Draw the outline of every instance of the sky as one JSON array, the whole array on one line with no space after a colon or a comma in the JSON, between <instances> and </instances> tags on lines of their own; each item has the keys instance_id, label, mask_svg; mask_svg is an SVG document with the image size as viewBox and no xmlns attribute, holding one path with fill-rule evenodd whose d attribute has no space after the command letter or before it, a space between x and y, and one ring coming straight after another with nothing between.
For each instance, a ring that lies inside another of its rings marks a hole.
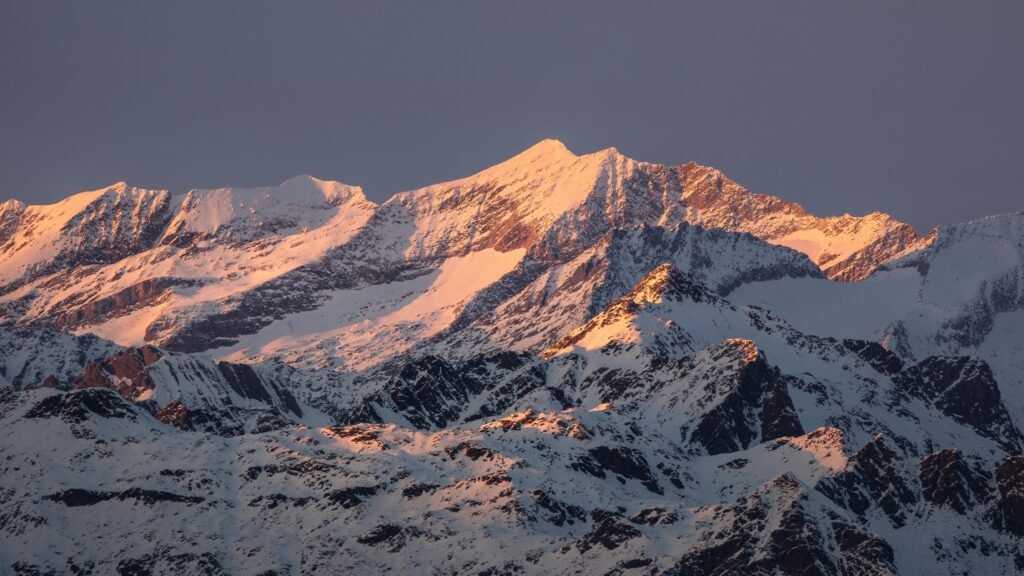
<instances>
[{"instance_id":1,"label":"sky","mask_svg":"<svg viewBox=\"0 0 1024 576\"><path fill-rule=\"evenodd\" d=\"M271 185L302 173L359 185L378 202L394 193L472 174L550 136L580 154L613 146L634 159L671 164L694 161L719 168L752 190L799 202L817 215L885 211L922 229L1024 208L1024 189L1018 176L1024 157L1024 1L709 2L579 1L284 2L280 1L70 2L0 1L0 197L41 204L119 181L182 193L192 188Z\"/></svg>"}]
</instances>

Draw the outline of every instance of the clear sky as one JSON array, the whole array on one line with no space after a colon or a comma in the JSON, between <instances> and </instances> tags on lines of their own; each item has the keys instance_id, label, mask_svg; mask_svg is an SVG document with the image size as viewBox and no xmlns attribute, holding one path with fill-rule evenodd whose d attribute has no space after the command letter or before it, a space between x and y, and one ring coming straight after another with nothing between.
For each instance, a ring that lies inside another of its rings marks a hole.
<instances>
[{"instance_id":1,"label":"clear sky","mask_svg":"<svg viewBox=\"0 0 1024 576\"><path fill-rule=\"evenodd\" d=\"M134 185L183 192L192 187L273 185L300 173L362 185L372 199L381 200L396 192L473 173L547 137L560 139L578 154L612 146L633 158L674 164L692 160L718 167L748 188L799 202L817 214L887 211L923 229L1024 207L1024 1L686 2L523 1L311 2L262 1L70 2L3 0L0 4L0 196L39 204L124 179Z\"/></svg>"}]
</instances>

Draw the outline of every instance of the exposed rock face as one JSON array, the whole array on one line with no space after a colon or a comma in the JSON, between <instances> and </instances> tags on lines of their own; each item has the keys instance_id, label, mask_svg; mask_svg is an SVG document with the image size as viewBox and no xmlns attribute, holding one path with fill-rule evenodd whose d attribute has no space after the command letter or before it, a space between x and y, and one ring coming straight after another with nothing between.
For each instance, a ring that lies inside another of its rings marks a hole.
<instances>
[{"instance_id":1,"label":"exposed rock face","mask_svg":"<svg viewBox=\"0 0 1024 576\"><path fill-rule=\"evenodd\" d=\"M904 366L903 362L899 355L886 349L882 345L875 342L848 339L843 342L844 346L851 351L855 353L862 359L867 362L873 367L880 372L887 375L893 375L897 374L903 370Z\"/></svg>"},{"instance_id":2,"label":"exposed rock face","mask_svg":"<svg viewBox=\"0 0 1024 576\"><path fill-rule=\"evenodd\" d=\"M184 430L193 430L194 427L189 414L188 408L179 400L174 400L159 410L155 415L158 420L168 425Z\"/></svg>"},{"instance_id":3,"label":"exposed rock face","mask_svg":"<svg viewBox=\"0 0 1024 576\"><path fill-rule=\"evenodd\" d=\"M342 418L348 422L379 421L379 410L392 411L400 415L412 426L422 429L446 426L463 419L470 420L500 414L508 409L514 402L533 391L545 386L545 373L528 356L511 353L502 353L494 356L479 357L463 364L453 364L439 357L429 356L394 367L387 367L368 377L371 381L381 376L386 379L381 391L369 396L359 408ZM467 410L474 402L478 405L475 411ZM394 376L383 376L395 372Z\"/></svg>"},{"instance_id":4,"label":"exposed rock face","mask_svg":"<svg viewBox=\"0 0 1024 576\"><path fill-rule=\"evenodd\" d=\"M580 553L585 553L597 546L602 547L607 550L615 550L630 540L641 537L642 533L619 516L615 515L609 515L596 522L592 530L579 539L575 544Z\"/></svg>"},{"instance_id":5,"label":"exposed rock face","mask_svg":"<svg viewBox=\"0 0 1024 576\"><path fill-rule=\"evenodd\" d=\"M286 389L276 387L272 382L265 382L249 365L220 362L216 366L233 391L244 398L258 401L270 406L281 404L287 411L299 417L303 415L302 410L290 392Z\"/></svg>"},{"instance_id":6,"label":"exposed rock face","mask_svg":"<svg viewBox=\"0 0 1024 576\"><path fill-rule=\"evenodd\" d=\"M830 525L827 514L821 514L813 509L803 489L795 478L785 475L774 479L737 503L710 511L719 526L728 527L706 533L697 549L687 554L676 564L679 573L719 575L744 573L749 574L825 575L850 573L873 574L895 574L892 550L880 537L859 530L837 518ZM833 537L842 553L838 559L830 553Z\"/></svg>"},{"instance_id":7,"label":"exposed rock face","mask_svg":"<svg viewBox=\"0 0 1024 576\"><path fill-rule=\"evenodd\" d=\"M168 353L151 346L131 347L123 349L90 336L77 338L67 335L56 335L48 330L20 329L14 333L22 336L21 341L30 352L55 342L63 342L69 345L67 350L44 352L39 359L40 363L34 374L59 372L60 377L51 375L39 382L38 387L66 390L90 390L107 389L156 416L158 420L184 430L198 430L227 436L279 429L293 425L305 416L310 407L304 408L284 384L299 376L295 371L283 366L253 366L224 362L216 363L207 357L194 357ZM99 400L89 400L87 406L104 404ZM22 370L22 379L30 364Z\"/></svg>"},{"instance_id":8,"label":"exposed rock face","mask_svg":"<svg viewBox=\"0 0 1024 576\"><path fill-rule=\"evenodd\" d=\"M174 356L165 357L165 353L152 346L128 348L101 360L86 363L81 373L70 381L70 387L76 389L106 388L154 413L158 420L184 430L204 430L224 435L235 435L249 431L281 428L288 425L291 419L303 417L303 410L292 394L272 379L260 375L250 366L223 362L217 363Z\"/></svg>"},{"instance_id":9,"label":"exposed rock face","mask_svg":"<svg viewBox=\"0 0 1024 576\"><path fill-rule=\"evenodd\" d=\"M104 264L116 261L150 248L163 232L171 216L170 205L170 194L166 191L142 190L119 182L90 203L80 212L64 223L61 229L61 237L73 239L63 247L56 260L64 267L80 266L84 264Z\"/></svg>"},{"instance_id":10,"label":"exposed rock face","mask_svg":"<svg viewBox=\"0 0 1024 576\"><path fill-rule=\"evenodd\" d=\"M585 456L581 456L572 466L576 470L585 472L599 478L604 478L609 474L622 478L634 479L638 480L649 490L658 494L663 493L654 475L642 453L626 447L617 447L599 446L589 450Z\"/></svg>"},{"instance_id":11,"label":"exposed rock face","mask_svg":"<svg viewBox=\"0 0 1024 576\"><path fill-rule=\"evenodd\" d=\"M816 485L816 489L853 512L862 516L872 509L878 509L886 515L895 527L901 527L907 522L907 510L918 502L918 497L909 484L902 469L903 462L897 453L891 448L883 437L878 436L853 455L842 472L831 478L824 479Z\"/></svg>"},{"instance_id":12,"label":"exposed rock face","mask_svg":"<svg viewBox=\"0 0 1024 576\"><path fill-rule=\"evenodd\" d=\"M991 486L992 476L978 463L969 461L961 452L954 449L946 449L926 455L921 461L920 478L923 499L937 505L951 508L961 514L967 514L972 507L990 501L992 490Z\"/></svg>"},{"instance_id":13,"label":"exposed rock face","mask_svg":"<svg viewBox=\"0 0 1024 576\"><path fill-rule=\"evenodd\" d=\"M0 203L0 241L6 250L10 249L12 238L16 233L22 217L26 209L26 205L20 201L11 199Z\"/></svg>"},{"instance_id":14,"label":"exposed rock face","mask_svg":"<svg viewBox=\"0 0 1024 576\"><path fill-rule=\"evenodd\" d=\"M90 335L78 337L48 329L20 328L0 328L0 387L9 386L15 389L23 389L41 386L45 383L48 387L66 389L70 387L70 381L80 374L86 364L91 361L98 361L117 353L121 348L113 343Z\"/></svg>"},{"instance_id":15,"label":"exposed rock face","mask_svg":"<svg viewBox=\"0 0 1024 576\"><path fill-rule=\"evenodd\" d=\"M837 563L840 568L840 574L857 574L885 576L897 573L893 548L883 539L873 534L864 531L855 525L844 521L834 515L829 515L835 540L839 547L842 558Z\"/></svg>"},{"instance_id":16,"label":"exposed rock face","mask_svg":"<svg viewBox=\"0 0 1024 576\"><path fill-rule=\"evenodd\" d=\"M73 330L84 325L97 324L109 319L124 316L140 308L154 304L167 297L174 286L190 286L193 282L169 278L153 278L125 288L108 296L88 301L76 307L77 302L62 301L53 306L54 311L67 310L61 313L55 313L51 325L60 330Z\"/></svg>"},{"instance_id":17,"label":"exposed rock face","mask_svg":"<svg viewBox=\"0 0 1024 576\"><path fill-rule=\"evenodd\" d=\"M68 423L81 423L95 416L103 418L116 418L135 419L135 413L131 406L113 392L102 389L88 389L64 394L57 394L44 398L25 414L25 418L35 419L58 418Z\"/></svg>"},{"instance_id":18,"label":"exposed rock face","mask_svg":"<svg viewBox=\"0 0 1024 576\"><path fill-rule=\"evenodd\" d=\"M594 433L570 414L549 412L545 413L538 413L531 408L527 410L504 417L480 426L480 431L503 431L536 430L577 439L589 439Z\"/></svg>"},{"instance_id":19,"label":"exposed rock face","mask_svg":"<svg viewBox=\"0 0 1024 576\"><path fill-rule=\"evenodd\" d=\"M1017 455L1008 457L998 464L996 471L996 481L998 492L998 497L995 510L995 522L996 526L1018 536L1024 536L1024 456Z\"/></svg>"},{"instance_id":20,"label":"exposed rock face","mask_svg":"<svg viewBox=\"0 0 1024 576\"><path fill-rule=\"evenodd\" d=\"M1005 407L997 384L988 365L983 360L967 357L930 357L900 374L897 380L908 394L926 401L957 421L976 430L979 434L996 441L1008 452L1020 452L1022 438Z\"/></svg>"},{"instance_id":21,"label":"exposed rock face","mask_svg":"<svg viewBox=\"0 0 1024 576\"><path fill-rule=\"evenodd\" d=\"M795 436L803 433L798 417L794 409L785 383L780 379L778 370L770 367L763 353L751 341L733 341L721 346L711 357L715 364L727 363L732 371L724 381L707 381L704 390L708 398L718 397L719 403L698 420L689 441L702 445L710 455L733 452L746 448L758 437L763 441L785 436Z\"/></svg>"},{"instance_id":22,"label":"exposed rock face","mask_svg":"<svg viewBox=\"0 0 1024 576\"><path fill-rule=\"evenodd\" d=\"M148 490L137 488L133 488L120 492L102 492L79 489L71 489L42 497L45 499L63 504L70 507L90 506L111 500L135 500L151 505L158 502L199 503L204 499L197 497L182 496L166 492Z\"/></svg>"},{"instance_id":23,"label":"exposed rock face","mask_svg":"<svg viewBox=\"0 0 1024 576\"><path fill-rule=\"evenodd\" d=\"M139 348L129 348L99 362L88 362L83 373L71 381L70 386L77 389L94 388L110 388L129 401L133 401L147 392L155 389L155 383L146 368L160 359L163 353L151 346L144 346Z\"/></svg>"}]
</instances>

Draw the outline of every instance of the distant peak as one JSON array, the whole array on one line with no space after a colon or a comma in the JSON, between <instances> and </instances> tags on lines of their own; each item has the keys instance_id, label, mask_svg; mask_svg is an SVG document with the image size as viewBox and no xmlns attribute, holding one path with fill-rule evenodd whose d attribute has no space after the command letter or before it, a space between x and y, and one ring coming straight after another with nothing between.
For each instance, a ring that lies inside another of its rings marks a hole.
<instances>
[{"instance_id":1,"label":"distant peak","mask_svg":"<svg viewBox=\"0 0 1024 576\"><path fill-rule=\"evenodd\" d=\"M298 185L311 185L319 188L337 186L343 186L351 188L356 188L358 187L331 180L326 180L318 178L308 174L300 174L286 180L280 184L280 187L286 187Z\"/></svg>"},{"instance_id":2,"label":"distant peak","mask_svg":"<svg viewBox=\"0 0 1024 576\"><path fill-rule=\"evenodd\" d=\"M552 153L573 155L573 154L564 143L556 139L544 139L524 151L524 153L541 153L545 154Z\"/></svg>"},{"instance_id":3,"label":"distant peak","mask_svg":"<svg viewBox=\"0 0 1024 576\"><path fill-rule=\"evenodd\" d=\"M546 157L558 157L577 158L578 156L573 152L562 142L556 139L544 139L525 150L514 158L543 156ZM612 146L583 155L589 157L619 157L623 155L616 147Z\"/></svg>"},{"instance_id":4,"label":"distant peak","mask_svg":"<svg viewBox=\"0 0 1024 576\"><path fill-rule=\"evenodd\" d=\"M561 141L553 139L546 139L537 143L491 169L503 166L516 165L538 162L549 163L553 162L556 163L577 158L577 156L564 145Z\"/></svg>"},{"instance_id":5,"label":"distant peak","mask_svg":"<svg viewBox=\"0 0 1024 576\"><path fill-rule=\"evenodd\" d=\"M15 199L10 199L0 203L0 213L3 213L11 211L20 211L24 209L26 205L19 200Z\"/></svg>"},{"instance_id":6,"label":"distant peak","mask_svg":"<svg viewBox=\"0 0 1024 576\"><path fill-rule=\"evenodd\" d=\"M162 195L169 196L169 193L165 190L141 188L131 186L126 182L120 181L107 186L93 190L80 192L63 199L53 206L62 206L66 209L77 210L82 209L94 201L111 201L115 198L126 194L132 196L141 197Z\"/></svg>"},{"instance_id":7,"label":"distant peak","mask_svg":"<svg viewBox=\"0 0 1024 576\"><path fill-rule=\"evenodd\" d=\"M166 190L154 188L143 188L131 185L124 181L119 181L105 187L92 191L80 193L83 194L104 195L110 193L123 194L129 192L133 194L143 194L141 195L151 194L166 193Z\"/></svg>"},{"instance_id":8,"label":"distant peak","mask_svg":"<svg viewBox=\"0 0 1024 576\"><path fill-rule=\"evenodd\" d=\"M322 195L329 201L335 202L351 199L366 201L362 187L331 180L323 180L307 174L300 174L282 182L278 187L280 190L307 191Z\"/></svg>"},{"instance_id":9,"label":"distant peak","mask_svg":"<svg viewBox=\"0 0 1024 576\"><path fill-rule=\"evenodd\" d=\"M282 187L287 187L291 185L299 185L308 183L313 184L311 183L322 182L314 177L310 175L306 174L300 174L286 180L279 185Z\"/></svg>"}]
</instances>

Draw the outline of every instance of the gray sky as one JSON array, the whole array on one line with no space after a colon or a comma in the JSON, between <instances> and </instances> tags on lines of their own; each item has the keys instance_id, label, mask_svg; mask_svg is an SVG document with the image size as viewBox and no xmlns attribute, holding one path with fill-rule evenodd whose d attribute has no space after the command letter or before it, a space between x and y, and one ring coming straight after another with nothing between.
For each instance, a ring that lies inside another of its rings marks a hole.
<instances>
[{"instance_id":1,"label":"gray sky","mask_svg":"<svg viewBox=\"0 0 1024 576\"><path fill-rule=\"evenodd\" d=\"M633 158L674 164L692 160L718 167L751 189L795 200L817 214L887 211L921 228L1024 208L1024 188L1017 173L1024 164L1024 1L705 2L584 1L344 2L70 2L0 1L0 196L39 204L117 181L183 192L192 187L273 185L300 173L362 185L375 201L399 191L474 173L546 137L559 138L578 154L612 146Z\"/></svg>"}]
</instances>

